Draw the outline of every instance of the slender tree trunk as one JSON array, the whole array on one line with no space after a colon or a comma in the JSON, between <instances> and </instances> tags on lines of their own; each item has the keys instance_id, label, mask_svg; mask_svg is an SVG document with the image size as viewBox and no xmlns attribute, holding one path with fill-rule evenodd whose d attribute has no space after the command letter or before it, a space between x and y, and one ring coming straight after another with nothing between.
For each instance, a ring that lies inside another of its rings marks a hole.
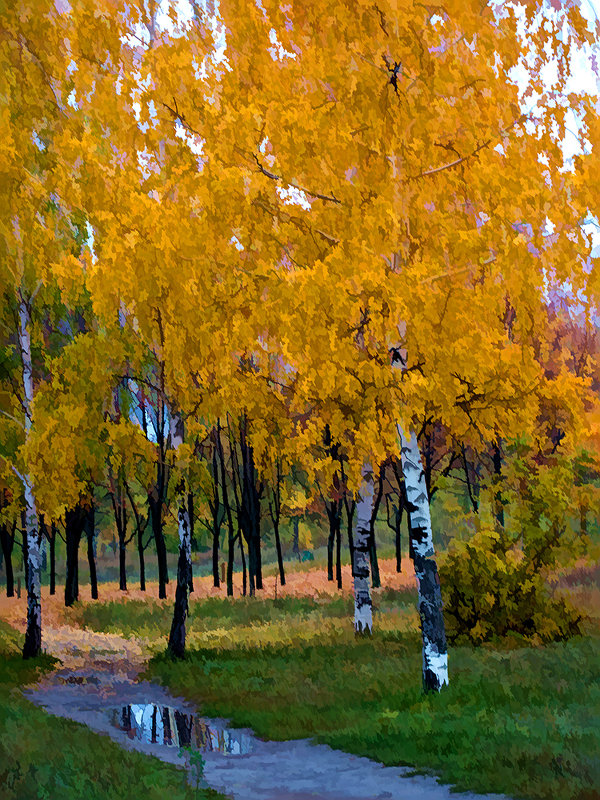
<instances>
[{"instance_id":1,"label":"slender tree trunk","mask_svg":"<svg viewBox=\"0 0 600 800\"><path fill-rule=\"evenodd\" d=\"M390 502L390 494L386 494L387 525L394 533L396 565L396 572L400 574L402 566L401 541L401 525L403 509L403 503L399 497L398 503ZM390 516L390 505L393 516L393 521Z\"/></svg>"},{"instance_id":2,"label":"slender tree trunk","mask_svg":"<svg viewBox=\"0 0 600 800\"><path fill-rule=\"evenodd\" d=\"M370 523L369 552L372 575L372 584L373 588L379 588L381 585L376 543L375 530L375 525L383 493L383 486L385 475L383 466L380 471L376 493L374 498L371 518Z\"/></svg>"},{"instance_id":3,"label":"slender tree trunk","mask_svg":"<svg viewBox=\"0 0 600 800\"><path fill-rule=\"evenodd\" d=\"M227 586L227 596L233 596L233 577L235 540L233 519L226 479L226 468L221 436L220 420L217 420L216 433L216 448L218 452L218 457L221 482L221 489L223 504L227 521L228 531L228 554L226 584Z\"/></svg>"},{"instance_id":4,"label":"slender tree trunk","mask_svg":"<svg viewBox=\"0 0 600 800\"><path fill-rule=\"evenodd\" d=\"M217 445L213 447L212 463L213 483L213 498L211 506L212 514L213 539L212 546L212 561L213 583L215 588L220 588L219 561L220 529L220 515L218 483L218 463Z\"/></svg>"},{"instance_id":5,"label":"slender tree trunk","mask_svg":"<svg viewBox=\"0 0 600 800\"><path fill-rule=\"evenodd\" d=\"M4 560L6 576L6 593L7 597L14 597L14 575L12 559L12 552L14 544L14 540L6 523L0 524L0 542Z\"/></svg>"},{"instance_id":6,"label":"slender tree trunk","mask_svg":"<svg viewBox=\"0 0 600 800\"><path fill-rule=\"evenodd\" d=\"M55 595L56 591L56 539L57 531L55 523L52 522L49 542L50 556L50 595Z\"/></svg>"},{"instance_id":7,"label":"slender tree trunk","mask_svg":"<svg viewBox=\"0 0 600 800\"><path fill-rule=\"evenodd\" d=\"M347 528L348 542L350 557L350 563L353 563L354 542L353 529L353 521L356 504L354 500L349 501L346 493L344 496L344 503L346 510Z\"/></svg>"},{"instance_id":8,"label":"slender tree trunk","mask_svg":"<svg viewBox=\"0 0 600 800\"><path fill-rule=\"evenodd\" d=\"M30 477L26 474L21 476L24 490L25 510L25 527L27 547L27 568L26 572L27 598L27 622L23 653L23 659L37 656L40 652L42 635L41 624L41 575L40 544L36 506ZM25 437L29 439L32 423L33 385L33 374L30 339L30 310L21 292L19 292L18 315L19 319L18 338L22 364L22 374L24 394L23 399L25 414Z\"/></svg>"},{"instance_id":9,"label":"slender tree trunk","mask_svg":"<svg viewBox=\"0 0 600 800\"><path fill-rule=\"evenodd\" d=\"M162 502L149 495L149 502L150 506L152 530L156 548L158 567L159 593L159 598L162 599L166 598L166 585L168 581L167 553L163 530L162 515Z\"/></svg>"},{"instance_id":10,"label":"slender tree trunk","mask_svg":"<svg viewBox=\"0 0 600 800\"><path fill-rule=\"evenodd\" d=\"M279 527L279 519L274 524L274 531L276 547L280 581L281 586L285 586L286 582L283 558L282 554L282 550L280 538Z\"/></svg>"},{"instance_id":11,"label":"slender tree trunk","mask_svg":"<svg viewBox=\"0 0 600 800\"><path fill-rule=\"evenodd\" d=\"M336 516L334 512L334 507L335 501L332 501L331 508L326 502L326 506L329 522L329 531L327 543L327 573L328 581L333 581L334 579L333 571L334 549L336 533Z\"/></svg>"},{"instance_id":12,"label":"slender tree trunk","mask_svg":"<svg viewBox=\"0 0 600 800\"><path fill-rule=\"evenodd\" d=\"M119 587L120 591L127 591L126 557L126 553L125 530L120 530L118 540L119 554Z\"/></svg>"},{"instance_id":13,"label":"slender tree trunk","mask_svg":"<svg viewBox=\"0 0 600 800\"><path fill-rule=\"evenodd\" d=\"M191 569L189 540L191 535L189 523L189 512L185 496L181 493L178 515L179 543L179 551L174 611L168 644L168 651L172 657L180 659L185 656L186 630L186 621L189 605L188 595Z\"/></svg>"},{"instance_id":14,"label":"slender tree trunk","mask_svg":"<svg viewBox=\"0 0 600 800\"><path fill-rule=\"evenodd\" d=\"M495 442L493 446L493 459L494 473L496 477L496 481L499 485L502 475L502 458L500 442ZM505 522L504 515L504 508L502 500L502 493L498 487L494 499L495 507L494 512L498 526L503 529Z\"/></svg>"},{"instance_id":15,"label":"slender tree trunk","mask_svg":"<svg viewBox=\"0 0 600 800\"><path fill-rule=\"evenodd\" d=\"M247 442L247 422L245 414L240 421L239 429L240 433L240 447L242 458L242 476L240 518L240 524L248 549L248 569L250 585L250 594L252 595L256 589L260 590L263 588L262 577L260 519L260 493L257 487L257 477L252 446Z\"/></svg>"},{"instance_id":16,"label":"slender tree trunk","mask_svg":"<svg viewBox=\"0 0 600 800\"><path fill-rule=\"evenodd\" d=\"M401 527L402 511L396 511L395 516L395 543L396 565L396 572L401 574L402 568L401 538Z\"/></svg>"},{"instance_id":17,"label":"slender tree trunk","mask_svg":"<svg viewBox=\"0 0 600 800\"><path fill-rule=\"evenodd\" d=\"M417 438L413 431L407 437L398 425L401 447L401 459L405 486L410 538L417 583L422 634L423 672L423 683L425 691L438 691L448 683L448 668L447 647L440 584L433 544L430 515L429 500L426 488Z\"/></svg>"},{"instance_id":18,"label":"slender tree trunk","mask_svg":"<svg viewBox=\"0 0 600 800\"><path fill-rule=\"evenodd\" d=\"M87 555L90 575L91 597L96 600L98 599L98 590L97 575L95 553L95 508L92 502L90 507L86 512L84 524L87 541Z\"/></svg>"},{"instance_id":19,"label":"slender tree trunk","mask_svg":"<svg viewBox=\"0 0 600 800\"><path fill-rule=\"evenodd\" d=\"M187 541L188 553L188 561L190 566L188 574L188 589L190 593L194 591L193 578L192 546L194 541L194 497L193 492L189 491L187 494L187 507L189 530L189 536Z\"/></svg>"},{"instance_id":20,"label":"slender tree trunk","mask_svg":"<svg viewBox=\"0 0 600 800\"><path fill-rule=\"evenodd\" d=\"M340 519L337 526L336 533L336 580L338 589L342 590L342 576L341 553L341 526L339 523L341 521Z\"/></svg>"},{"instance_id":21,"label":"slender tree trunk","mask_svg":"<svg viewBox=\"0 0 600 800\"><path fill-rule=\"evenodd\" d=\"M243 596L247 596L247 575L246 562L243 543L243 538L241 534L242 533L238 533L240 550L241 556L242 567L243 587Z\"/></svg>"},{"instance_id":22,"label":"slender tree trunk","mask_svg":"<svg viewBox=\"0 0 600 800\"><path fill-rule=\"evenodd\" d=\"M372 605L371 590L369 578L369 549L370 529L374 492L373 476L370 465L365 465L362 470L362 480L356 502L356 530L354 536L354 556L352 564L352 572L354 584L355 608L354 626L356 634L363 635L372 633Z\"/></svg>"},{"instance_id":23,"label":"slender tree trunk","mask_svg":"<svg viewBox=\"0 0 600 800\"><path fill-rule=\"evenodd\" d=\"M27 554L28 552L28 544L26 532L26 523L25 510L22 513L22 559L24 576L25 584L27 587L28 579L28 572L29 566Z\"/></svg>"},{"instance_id":24,"label":"slender tree trunk","mask_svg":"<svg viewBox=\"0 0 600 800\"><path fill-rule=\"evenodd\" d=\"M66 562L65 595L65 606L68 607L79 599L78 568L78 559L79 547L82 531L81 509L79 506L74 509L68 510L65 515Z\"/></svg>"},{"instance_id":25,"label":"slender tree trunk","mask_svg":"<svg viewBox=\"0 0 600 800\"><path fill-rule=\"evenodd\" d=\"M139 564L140 586L140 590L146 592L145 566L145 561L143 539L143 533L141 529L137 532L137 544Z\"/></svg>"}]
</instances>

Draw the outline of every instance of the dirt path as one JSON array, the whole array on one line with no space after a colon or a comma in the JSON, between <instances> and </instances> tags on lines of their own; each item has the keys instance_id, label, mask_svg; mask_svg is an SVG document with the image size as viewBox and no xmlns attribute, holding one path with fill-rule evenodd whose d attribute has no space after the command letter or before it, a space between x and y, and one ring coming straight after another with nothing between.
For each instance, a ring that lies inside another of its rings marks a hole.
<instances>
[{"instance_id":1,"label":"dirt path","mask_svg":"<svg viewBox=\"0 0 600 800\"><path fill-rule=\"evenodd\" d=\"M414 776L409 768L384 766L367 758L354 756L308 740L266 741L259 739L249 730L230 728L226 720L205 718L189 703L173 696L163 687L114 673L111 669L90 668L74 671L61 670L37 686L26 690L27 697L50 713L83 723L95 731L109 736L120 745L190 769L189 756L181 747L191 747L202 754L204 784L235 800L395 800L503 800L501 796L485 796L468 793L456 794L432 777Z\"/></svg>"}]
</instances>

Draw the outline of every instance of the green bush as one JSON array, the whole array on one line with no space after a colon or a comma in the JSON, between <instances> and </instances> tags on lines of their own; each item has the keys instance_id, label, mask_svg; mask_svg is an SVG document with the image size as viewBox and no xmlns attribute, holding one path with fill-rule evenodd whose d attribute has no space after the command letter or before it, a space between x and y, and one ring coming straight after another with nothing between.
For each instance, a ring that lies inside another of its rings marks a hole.
<instances>
[{"instance_id":1,"label":"green bush","mask_svg":"<svg viewBox=\"0 0 600 800\"><path fill-rule=\"evenodd\" d=\"M566 639L581 632L582 615L564 598L552 596L543 575L544 565L526 548L522 548L507 532L486 529L478 531L469 542L455 542L440 567L440 576L444 597L444 610L449 640L477 643L513 634L532 640L547 642Z\"/></svg>"}]
</instances>

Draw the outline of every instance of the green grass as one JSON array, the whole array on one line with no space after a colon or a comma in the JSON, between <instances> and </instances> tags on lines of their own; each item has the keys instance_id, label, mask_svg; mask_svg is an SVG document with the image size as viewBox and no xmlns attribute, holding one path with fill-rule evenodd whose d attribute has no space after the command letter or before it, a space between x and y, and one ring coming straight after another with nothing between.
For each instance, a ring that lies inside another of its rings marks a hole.
<instances>
[{"instance_id":1,"label":"green grass","mask_svg":"<svg viewBox=\"0 0 600 800\"><path fill-rule=\"evenodd\" d=\"M129 800L134 794L147 800L190 800L194 796L191 788L184 784L185 776L183 770L142 754L124 750L107 737L92 732L84 726L49 715L22 697L18 687L34 682L44 672L51 668L54 660L46 656L24 663L20 655L20 636L0 620L0 798L6 800ZM223 796L208 790L198 790L197 800L217 800Z\"/></svg>"},{"instance_id":2,"label":"green grass","mask_svg":"<svg viewBox=\"0 0 600 800\"><path fill-rule=\"evenodd\" d=\"M208 598L197 601L191 599L189 625L190 629L198 633L211 631L216 628L229 629L240 626L245 627L299 620L323 615L333 619L350 619L353 612L353 597L347 595L334 597L326 596L316 599L305 597L285 597L276 599L248 598ZM101 632L116 633L128 636L143 634L166 636L169 631L173 612L172 605L142 600L115 601L90 603L73 608L67 616L70 621L82 627ZM386 612L396 608L416 605L416 591L398 592L383 590L375 600L375 615L379 607Z\"/></svg>"},{"instance_id":3,"label":"green grass","mask_svg":"<svg viewBox=\"0 0 600 800\"><path fill-rule=\"evenodd\" d=\"M275 739L307 737L353 753L368 756L388 764L408 764L423 772L431 771L461 790L502 792L514 797L560 800L599 800L600 794L600 687L598 680L600 637L588 636L544 647L452 648L450 655L451 685L437 696L423 696L420 683L420 640L415 631L379 631L370 639L357 639L345 628L318 634L319 615L308 618L315 635L289 643L273 641L268 632L281 627L275 622L266 627L264 645L230 637L190 651L185 661L176 663L161 655L152 660L147 674L201 705L204 714L229 717L235 725L252 727L260 736ZM194 626L201 617L207 629L218 608L212 599L196 606ZM240 625L249 613L247 605L234 600L228 613ZM324 622L330 606L323 604L320 619ZM392 591L385 602L394 605ZM333 602L330 609L337 613L339 606Z\"/></svg>"}]
</instances>

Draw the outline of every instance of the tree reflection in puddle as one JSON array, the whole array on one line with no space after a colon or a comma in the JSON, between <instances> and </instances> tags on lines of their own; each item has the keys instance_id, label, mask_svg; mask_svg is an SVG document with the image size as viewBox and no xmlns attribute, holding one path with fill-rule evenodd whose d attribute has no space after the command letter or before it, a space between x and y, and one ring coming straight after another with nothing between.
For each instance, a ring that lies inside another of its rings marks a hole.
<instances>
[{"instance_id":1,"label":"tree reflection in puddle","mask_svg":"<svg viewBox=\"0 0 600 800\"><path fill-rule=\"evenodd\" d=\"M191 747L204 752L218 752L230 755L246 755L252 751L252 737L243 732L209 727L205 720L170 707L147 704L132 704L109 710L109 718L112 725L127 734L128 738L159 746Z\"/></svg>"}]
</instances>

